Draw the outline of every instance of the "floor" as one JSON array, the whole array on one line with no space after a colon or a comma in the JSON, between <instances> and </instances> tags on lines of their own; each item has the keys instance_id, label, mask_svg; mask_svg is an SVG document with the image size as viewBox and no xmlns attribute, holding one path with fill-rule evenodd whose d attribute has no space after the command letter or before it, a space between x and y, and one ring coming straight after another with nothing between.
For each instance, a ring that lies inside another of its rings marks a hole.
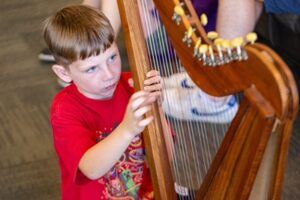
<instances>
[{"instance_id":1,"label":"floor","mask_svg":"<svg viewBox=\"0 0 300 200\"><path fill-rule=\"evenodd\" d=\"M30 0L7 0L0 3L0 64L1 68L0 79L0 175L0 199L7 200L27 199L50 200L60 199L59 180L59 172L56 157L52 145L51 131L48 119L48 111L51 100L55 94L60 89L57 85L55 77L51 71L50 64L42 63L38 61L37 56L39 52L46 44L43 43L41 29L43 20L59 8L65 5L80 2L77 0L54 0L50 1ZM293 130L293 134L290 146L289 154L285 176L282 198L286 200L300 199L300 168L298 167L300 163L300 115Z\"/></svg>"}]
</instances>

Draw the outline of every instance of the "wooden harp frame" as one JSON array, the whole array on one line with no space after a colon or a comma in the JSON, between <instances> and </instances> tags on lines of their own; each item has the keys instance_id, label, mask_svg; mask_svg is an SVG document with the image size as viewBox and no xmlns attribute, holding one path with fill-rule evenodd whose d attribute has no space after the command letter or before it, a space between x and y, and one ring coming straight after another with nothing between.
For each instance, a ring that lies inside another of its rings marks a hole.
<instances>
[{"instance_id":1,"label":"wooden harp frame","mask_svg":"<svg viewBox=\"0 0 300 200\"><path fill-rule=\"evenodd\" d=\"M245 49L249 57L247 61L239 62L232 62L215 68L203 66L202 62L192 58L193 48L188 47L182 42L182 38L190 24L196 27L199 34L205 42L210 44L196 14L193 10L190 1L186 0L183 1L191 12L189 18L183 16L181 24L177 26L171 19L174 13L174 7L180 4L179 0L153 0L172 43L183 65L194 82L210 95L221 96L243 91L245 96L239 107L238 113L231 124L206 176L196 195L196 199L258 199L255 193L263 193L259 198L280 199L280 194L283 178L285 161L287 156L289 140L291 135L292 124L297 114L298 106L298 95L296 85L288 66L269 48L261 44L247 45ZM154 187L155 199L170 200L176 199L172 174L162 131L158 106L154 106L152 114L157 116L155 121L145 129L144 136L147 155ZM139 14L137 0L118 0L119 8L128 56L135 83L135 88L138 90L142 88L144 77L149 65L145 41ZM261 183L265 174L270 168L272 172L268 174L267 183ZM194 45L197 41L197 37L193 34L192 39ZM269 156L266 152L269 147L273 147ZM262 54L269 54L270 60Z\"/></svg>"}]
</instances>

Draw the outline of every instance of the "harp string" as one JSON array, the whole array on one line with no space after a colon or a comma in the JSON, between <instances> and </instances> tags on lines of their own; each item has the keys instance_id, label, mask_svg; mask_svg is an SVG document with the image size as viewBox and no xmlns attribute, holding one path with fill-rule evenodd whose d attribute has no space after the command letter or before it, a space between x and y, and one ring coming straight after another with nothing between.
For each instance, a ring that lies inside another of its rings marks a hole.
<instances>
[{"instance_id":1,"label":"harp string","mask_svg":"<svg viewBox=\"0 0 300 200\"><path fill-rule=\"evenodd\" d=\"M143 26L144 24L144 31L146 32L146 36L148 35L149 37L147 41L147 48L149 53L151 68L152 68L164 73L162 74L172 74L171 62L172 63L176 63L171 61L170 55L167 54L167 55L163 57L157 52L157 48L154 47L158 47L162 49L162 43L160 42L157 43L151 35L153 31L151 27L152 27L155 22L155 24L159 23L157 21L153 22L153 20L151 23L151 19L152 18L147 15L149 13L150 9L148 5L148 2L142 1L142 7L141 5L144 21ZM179 172L178 166L175 164L173 166L173 173L175 173L175 177L178 176L178 170ZM181 127L177 120L176 119L175 125L180 129ZM168 105L172 104L172 102L170 102L170 99L165 99L163 100L168 101ZM157 27L157 24L153 26ZM174 142L172 141L167 141L170 142ZM179 156L182 157L182 154ZM175 162L177 161L173 162L173 163L177 163ZM161 31L160 34L158 35L161 35ZM160 67L157 66L162 66Z\"/></svg>"},{"instance_id":2,"label":"harp string","mask_svg":"<svg viewBox=\"0 0 300 200\"><path fill-rule=\"evenodd\" d=\"M175 181L178 184L194 190L198 189L205 175L208 170L214 156L217 151L225 133L229 125L223 125L201 122L197 122L190 120L180 120L166 115L166 117L176 134L175 138L174 153L172 159L172 169ZM141 17L146 40L146 44L150 63L150 68L160 71L163 77L169 77L176 73L185 72L176 54L176 51L172 48L168 39L164 28L159 19L157 12L155 11L153 2L148 0L141 0L139 3ZM193 105L193 100L192 98L195 93L194 90L187 90L185 93L185 97L190 104ZM164 99L170 107L179 106L184 106L181 101L177 102L180 105L175 105L175 103L172 99L164 97ZM211 107L206 100L202 105L207 108ZM194 199L195 195L192 193L188 199ZM218 121L219 116L215 116ZM173 90L179 89L178 87Z\"/></svg>"},{"instance_id":3,"label":"harp string","mask_svg":"<svg viewBox=\"0 0 300 200\"><path fill-rule=\"evenodd\" d=\"M162 41L160 41L156 42L152 36L151 37L153 31L151 26L158 27L157 23L158 24L159 24L157 20L150 20L154 18L153 17L146 15L150 12L151 8L149 8L148 2L142 1L142 10L144 21L143 26L144 24L144 31L147 33L144 35L148 36L147 42L147 46L149 53L149 57L152 59L149 59L151 64L151 68L157 69L158 71L163 72L164 75L173 73L172 70L171 63L176 63L171 61L171 58L169 54L164 55L157 52L157 48L155 47L159 47L162 50L164 45L167 46L165 40L163 45ZM179 171L178 166L174 160L173 165L173 173L175 173L175 177L179 176ZM160 30L158 28L157 32L159 36L155 39L160 39L162 34ZM175 124L179 129L182 129L178 120L177 121L176 119ZM172 104L169 99L165 99L163 100L168 101L168 105ZM181 152L179 157L183 158L183 155ZM173 158L176 160L177 156ZM151 7L154 5L150 5ZM172 142L174 141L170 141L168 142Z\"/></svg>"},{"instance_id":4,"label":"harp string","mask_svg":"<svg viewBox=\"0 0 300 200\"><path fill-rule=\"evenodd\" d=\"M155 45L155 40L154 42L152 38L148 44L148 49L150 49L150 53L152 56L150 57L155 57L154 61L154 65L153 67L157 69L157 66L164 66L163 68L165 75L167 69L167 74L171 74L175 73L170 70L173 68L168 67L166 68L167 65L170 65L170 57L172 57L168 54L165 55L167 56L161 56L160 55L156 50L157 45ZM145 35L151 35L149 34L153 31L149 31L151 26L151 22L148 17L148 20L145 20L146 24L147 34ZM160 48L167 47L168 47L168 43L166 39L164 42L164 45L162 41L158 41L158 45ZM158 28L159 35L158 39L164 38L161 36L166 33L162 33L162 29ZM183 131L181 123L177 120L176 121L176 125ZM179 67L180 65L177 59L176 62L176 70L179 71ZM190 173L188 173L187 177L192 180L194 176ZM187 149L186 144L188 143L184 141L182 144L185 146L184 149ZM189 172L188 168L184 165L184 171ZM147 11L151 9L147 8L142 12L144 13L148 13ZM156 17L155 21L156 24L160 24ZM178 172L176 165L175 166L175 173ZM181 159L184 159L185 155L181 155ZM195 148L192 148L193 154L195 154L194 151ZM159 25L155 25L155 27L160 27ZM170 52L168 48L166 52ZM191 123L188 123L188 128L190 124ZM145 4L146 6L149 4ZM165 99L168 100L169 102L169 99ZM187 152L184 153L187 154ZM193 141L195 140L190 140ZM194 146L196 145L191 145Z\"/></svg>"},{"instance_id":5,"label":"harp string","mask_svg":"<svg viewBox=\"0 0 300 200\"><path fill-rule=\"evenodd\" d=\"M163 66L163 69L166 73L166 75L170 75L177 71L177 72L180 70L181 66L178 59L174 56L177 52L172 52L168 41L166 38L166 34L160 23L159 19L157 17L153 17L156 24L155 27L159 27L157 31L158 39L158 44L159 48L163 48L162 55L162 57L158 54L155 54L159 56L158 60L161 60L160 66ZM187 185L189 189L192 186L188 183L192 183L194 176L194 175L189 168L187 162L184 162L183 169L184 170L180 170L179 166L178 168L177 160L186 160L189 152L188 152L184 150L188 149L186 140L187 139L183 138L183 142L179 143L182 147L179 149L183 149L183 151L177 151L179 156L179 158L176 157L178 156L174 156L173 168L174 168L175 177L182 176L182 175L183 174L179 172L185 172L184 175L188 181L187 180ZM174 120L178 130L183 133L182 123L178 120ZM195 148L191 148L192 152L192 154L195 154ZM173 103L174 105L174 102L169 99L165 99L169 101L169 104ZM172 68L172 63L175 63L175 69L173 66ZM146 10L150 10L149 6ZM154 13L154 16L156 16L156 13Z\"/></svg>"}]
</instances>

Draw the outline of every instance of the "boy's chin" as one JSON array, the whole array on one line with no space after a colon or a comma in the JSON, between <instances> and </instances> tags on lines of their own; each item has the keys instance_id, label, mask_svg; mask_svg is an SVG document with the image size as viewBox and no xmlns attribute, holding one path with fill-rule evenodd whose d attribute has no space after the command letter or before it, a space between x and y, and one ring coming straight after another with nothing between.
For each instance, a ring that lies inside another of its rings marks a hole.
<instances>
[{"instance_id":1,"label":"boy's chin","mask_svg":"<svg viewBox=\"0 0 300 200\"><path fill-rule=\"evenodd\" d=\"M110 91L107 91L98 95L100 98L100 99L104 100L108 100L112 98L114 94L115 90L115 88Z\"/></svg>"},{"instance_id":2,"label":"boy's chin","mask_svg":"<svg viewBox=\"0 0 300 200\"><path fill-rule=\"evenodd\" d=\"M96 100L108 100L112 98L114 94L114 92L115 90L108 92L99 91L101 92L95 92L95 91L91 93L84 93L82 94L88 98Z\"/></svg>"}]
</instances>

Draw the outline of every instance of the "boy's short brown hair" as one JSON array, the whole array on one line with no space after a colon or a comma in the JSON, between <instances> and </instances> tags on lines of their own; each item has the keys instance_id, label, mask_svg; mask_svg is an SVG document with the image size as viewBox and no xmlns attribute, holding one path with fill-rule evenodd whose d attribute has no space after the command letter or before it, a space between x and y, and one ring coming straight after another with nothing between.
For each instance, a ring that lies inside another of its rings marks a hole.
<instances>
[{"instance_id":1,"label":"boy's short brown hair","mask_svg":"<svg viewBox=\"0 0 300 200\"><path fill-rule=\"evenodd\" d=\"M98 55L110 47L114 40L114 32L109 21L103 13L93 8L82 5L73 5L61 9L54 15L50 17L45 21L44 30L44 38L50 50L53 54L57 63L66 67L73 62L82 59L95 55Z\"/></svg>"}]
</instances>

